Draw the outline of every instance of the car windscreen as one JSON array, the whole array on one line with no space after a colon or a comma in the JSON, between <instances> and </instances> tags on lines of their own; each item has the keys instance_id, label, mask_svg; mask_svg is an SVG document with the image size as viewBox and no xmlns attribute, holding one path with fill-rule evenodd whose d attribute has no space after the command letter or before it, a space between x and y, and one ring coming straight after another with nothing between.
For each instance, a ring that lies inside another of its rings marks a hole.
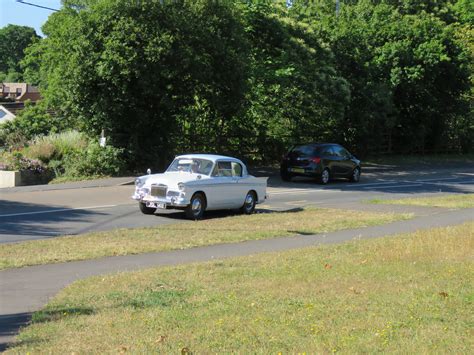
<instances>
[{"instance_id":1,"label":"car windscreen","mask_svg":"<svg viewBox=\"0 0 474 355\"><path fill-rule=\"evenodd\" d=\"M171 164L167 170L167 172L178 172L180 171L205 175L209 175L211 171L213 166L213 162L209 160L204 159L192 158L176 158Z\"/></svg>"}]
</instances>

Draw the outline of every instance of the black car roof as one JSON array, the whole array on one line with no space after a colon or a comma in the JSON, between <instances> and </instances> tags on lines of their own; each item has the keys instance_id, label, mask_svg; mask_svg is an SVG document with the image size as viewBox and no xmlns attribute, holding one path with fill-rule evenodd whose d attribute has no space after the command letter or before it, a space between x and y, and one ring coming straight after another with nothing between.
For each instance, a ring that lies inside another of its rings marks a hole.
<instances>
[{"instance_id":1,"label":"black car roof","mask_svg":"<svg viewBox=\"0 0 474 355\"><path fill-rule=\"evenodd\" d=\"M306 146L304 145L310 146L308 145L315 146L323 146L338 145L338 146L341 144L335 143L298 143L293 145L294 146Z\"/></svg>"}]
</instances>

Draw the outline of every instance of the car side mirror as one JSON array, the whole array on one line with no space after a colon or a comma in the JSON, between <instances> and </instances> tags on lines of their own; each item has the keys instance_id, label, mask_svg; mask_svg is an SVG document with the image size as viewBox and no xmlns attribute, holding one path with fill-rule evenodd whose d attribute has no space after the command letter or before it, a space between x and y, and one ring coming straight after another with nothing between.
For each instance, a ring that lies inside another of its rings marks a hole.
<instances>
[{"instance_id":1,"label":"car side mirror","mask_svg":"<svg viewBox=\"0 0 474 355\"><path fill-rule=\"evenodd\" d=\"M147 175L151 175L151 170L149 167L147 170Z\"/></svg>"}]
</instances>

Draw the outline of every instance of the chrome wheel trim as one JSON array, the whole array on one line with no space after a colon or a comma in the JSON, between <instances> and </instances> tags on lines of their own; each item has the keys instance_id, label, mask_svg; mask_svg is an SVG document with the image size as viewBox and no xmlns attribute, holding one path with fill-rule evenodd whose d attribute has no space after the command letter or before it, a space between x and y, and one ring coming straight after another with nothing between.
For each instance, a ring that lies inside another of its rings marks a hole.
<instances>
[{"instance_id":1,"label":"chrome wheel trim","mask_svg":"<svg viewBox=\"0 0 474 355\"><path fill-rule=\"evenodd\" d=\"M194 215L198 215L200 212L202 208L202 204L200 198L197 197L193 199L191 207Z\"/></svg>"},{"instance_id":2,"label":"chrome wheel trim","mask_svg":"<svg viewBox=\"0 0 474 355\"><path fill-rule=\"evenodd\" d=\"M253 193L248 193L245 200L245 208L248 212L249 211L253 208L254 202L254 197Z\"/></svg>"},{"instance_id":3,"label":"chrome wheel trim","mask_svg":"<svg viewBox=\"0 0 474 355\"><path fill-rule=\"evenodd\" d=\"M329 180L329 172L326 168L322 173L321 179L323 183L327 183Z\"/></svg>"}]
</instances>

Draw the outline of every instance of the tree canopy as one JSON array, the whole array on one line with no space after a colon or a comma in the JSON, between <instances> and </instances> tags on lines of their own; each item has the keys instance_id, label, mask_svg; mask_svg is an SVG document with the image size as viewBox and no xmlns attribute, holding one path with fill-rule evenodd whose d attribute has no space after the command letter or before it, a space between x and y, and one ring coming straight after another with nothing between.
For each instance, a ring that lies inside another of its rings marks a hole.
<instances>
[{"instance_id":1,"label":"tree canopy","mask_svg":"<svg viewBox=\"0 0 474 355\"><path fill-rule=\"evenodd\" d=\"M25 49L40 38L32 27L22 26L10 24L0 29L0 81L7 81L14 82L22 80L22 69L19 64L25 55Z\"/></svg>"},{"instance_id":2,"label":"tree canopy","mask_svg":"<svg viewBox=\"0 0 474 355\"><path fill-rule=\"evenodd\" d=\"M337 141L362 154L370 152L425 152L453 148L467 150L472 148L472 110L469 105L472 95L472 4L464 0L419 1L363 0L342 2L337 16L333 0L253 1L222 2L209 0L181 1L65 0L61 11L51 15L43 28L46 38L31 45L23 62L26 77L41 84L46 101L77 127L96 136L104 129L114 145L125 149L132 169L148 164L163 165L173 154L185 151L207 151L242 155L256 159L274 159L291 143L306 141Z\"/></svg>"}]
</instances>

